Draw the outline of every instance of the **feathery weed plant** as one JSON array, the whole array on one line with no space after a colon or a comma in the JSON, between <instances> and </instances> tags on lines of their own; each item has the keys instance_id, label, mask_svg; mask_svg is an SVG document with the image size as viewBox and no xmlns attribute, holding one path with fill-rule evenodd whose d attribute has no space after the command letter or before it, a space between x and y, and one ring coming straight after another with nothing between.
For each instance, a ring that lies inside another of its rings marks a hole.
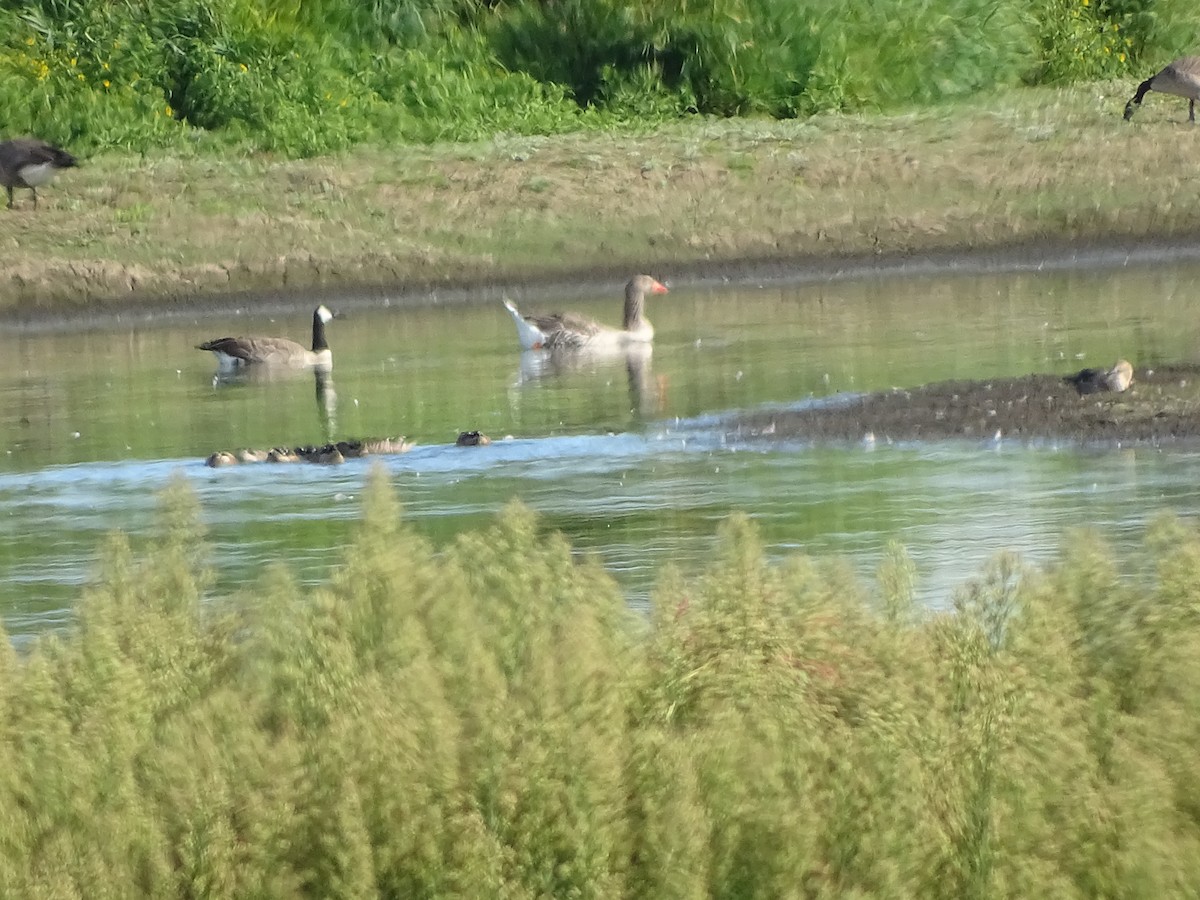
<instances>
[{"instance_id":1,"label":"feathery weed plant","mask_svg":"<svg viewBox=\"0 0 1200 900\"><path fill-rule=\"evenodd\" d=\"M40 639L23 658L0 641L0 888L14 896L615 897L877 896L980 897L1184 896L1200 877L1200 615L1200 530L1167 518L1148 529L1144 563L1125 573L1098 535L1069 535L1060 563L1037 572L1002 554L939 615L914 609L912 565L896 546L881 568L878 600L842 565L799 557L772 567L751 520L735 515L721 528L707 573L664 572L648 620L630 614L610 577L516 503L493 524L437 550L404 524L384 471L372 473L360 531L328 585L304 591L278 567L233 602L214 597L195 500L183 483L164 495L162 537L136 550L120 535L108 541L98 582L82 596L72 631Z\"/></svg>"}]
</instances>

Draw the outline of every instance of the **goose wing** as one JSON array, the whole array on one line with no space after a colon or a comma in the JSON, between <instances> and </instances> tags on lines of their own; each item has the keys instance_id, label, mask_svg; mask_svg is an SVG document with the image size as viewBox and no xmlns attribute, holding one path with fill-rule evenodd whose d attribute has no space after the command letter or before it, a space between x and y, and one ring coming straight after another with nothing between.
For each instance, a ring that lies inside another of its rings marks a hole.
<instances>
[{"instance_id":1,"label":"goose wing","mask_svg":"<svg viewBox=\"0 0 1200 900\"><path fill-rule=\"evenodd\" d=\"M295 359L303 359L306 353L305 348L296 342L283 338L259 337L224 337L199 344L196 349L207 350L249 363L285 363Z\"/></svg>"},{"instance_id":2,"label":"goose wing","mask_svg":"<svg viewBox=\"0 0 1200 900\"><path fill-rule=\"evenodd\" d=\"M603 330L602 326L590 318L570 313L551 314L526 317L546 336L545 347L550 348L580 347Z\"/></svg>"}]
</instances>

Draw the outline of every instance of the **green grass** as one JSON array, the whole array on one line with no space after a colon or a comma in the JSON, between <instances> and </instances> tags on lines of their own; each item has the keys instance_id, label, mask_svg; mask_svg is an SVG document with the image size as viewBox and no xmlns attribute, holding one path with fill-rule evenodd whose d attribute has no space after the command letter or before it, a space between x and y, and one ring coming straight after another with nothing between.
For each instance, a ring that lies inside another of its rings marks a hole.
<instances>
[{"instance_id":1,"label":"green grass","mask_svg":"<svg viewBox=\"0 0 1200 900\"><path fill-rule=\"evenodd\" d=\"M1015 89L922 109L879 114L817 116L806 120L694 119L650 131L500 138L464 144L362 146L346 153L303 160L218 155L208 151L98 154L42 191L43 205L35 215L22 195L17 210L0 212L0 242L11 250L0 283L0 310L66 309L114 301L156 303L182 296L259 288L304 287L380 283L421 289L441 284L503 281L591 271L622 275L648 268L676 274L693 266L761 260L803 263L832 258L1187 236L1200 231L1200 201L1192 188L1196 134L1186 123L1185 102L1153 93L1132 123L1120 120L1133 83L1100 83L1070 88Z\"/></svg>"},{"instance_id":2,"label":"green grass","mask_svg":"<svg viewBox=\"0 0 1200 900\"><path fill-rule=\"evenodd\" d=\"M1003 554L953 598L953 614L931 615L913 605L913 567L895 546L872 586L860 583L835 561L800 557L769 567L754 526L738 516L723 525L706 573L662 572L649 619L630 614L610 577L515 505L493 524L436 549L405 527L382 471L369 489L360 533L329 585L302 591L282 569L269 570L245 597L214 597L193 495L181 484L165 494L159 539L136 550L118 535L103 549L100 579L79 601L76 627L18 656L0 641L0 821L0 890L10 896L433 897L1187 897L1200 877L1197 724L1200 720L1200 532L1171 518L1149 529L1143 554L1119 561L1096 534L1069 535L1060 562L1036 571Z\"/></svg>"}]
</instances>

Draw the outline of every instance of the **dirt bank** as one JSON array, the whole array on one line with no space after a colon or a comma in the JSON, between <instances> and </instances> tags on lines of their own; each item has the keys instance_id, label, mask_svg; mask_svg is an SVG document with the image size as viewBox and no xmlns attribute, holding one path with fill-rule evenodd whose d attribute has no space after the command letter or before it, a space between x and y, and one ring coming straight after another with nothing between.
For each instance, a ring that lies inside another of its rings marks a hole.
<instances>
[{"instance_id":1,"label":"dirt bank","mask_svg":"<svg viewBox=\"0 0 1200 900\"><path fill-rule=\"evenodd\" d=\"M951 381L861 395L838 395L795 410L753 412L726 422L726 430L740 439L793 440L820 442L874 441L893 442L960 439L976 441L1013 440L1025 442L1068 441L1084 444L1168 443L1200 440L1200 365L1166 365L1135 371L1135 383L1125 392L1081 395L1059 375L1041 374L1018 378Z\"/></svg>"},{"instance_id":2,"label":"dirt bank","mask_svg":"<svg viewBox=\"0 0 1200 900\"><path fill-rule=\"evenodd\" d=\"M1182 135L1177 104L1144 109L1133 124L1120 118L1129 84L1010 91L922 110L780 121L688 119L648 133L582 133L544 137L501 136L471 145L360 147L339 156L304 160L205 152L136 156L113 151L84 159L47 189L36 212L28 202L0 213L0 318L87 317L132 309L154 317L199 303L300 304L313 291L383 295L395 304L487 300L490 287L624 279L634 270L666 277L733 277L764 269L816 274L927 261L1026 251L1033 265L1053 246L1136 245L1161 241L1196 244L1200 218L1191 135Z\"/></svg>"}]
</instances>

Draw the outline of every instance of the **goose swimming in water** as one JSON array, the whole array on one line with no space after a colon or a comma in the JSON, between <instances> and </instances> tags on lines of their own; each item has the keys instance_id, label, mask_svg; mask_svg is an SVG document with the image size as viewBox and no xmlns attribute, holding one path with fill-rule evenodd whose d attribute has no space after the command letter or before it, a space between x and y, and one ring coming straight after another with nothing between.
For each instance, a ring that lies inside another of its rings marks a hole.
<instances>
[{"instance_id":1,"label":"goose swimming in water","mask_svg":"<svg viewBox=\"0 0 1200 900\"><path fill-rule=\"evenodd\" d=\"M76 166L77 161L70 153L45 141L30 137L21 137L0 142L0 183L5 189L7 196L7 208L14 209L14 188L27 188L32 192L34 209L38 208L38 196L36 188L49 183L59 170Z\"/></svg>"},{"instance_id":2,"label":"goose swimming in water","mask_svg":"<svg viewBox=\"0 0 1200 900\"><path fill-rule=\"evenodd\" d=\"M486 446L491 444L491 438L479 431L464 431L457 436L455 444L460 447L473 446Z\"/></svg>"},{"instance_id":3,"label":"goose swimming in water","mask_svg":"<svg viewBox=\"0 0 1200 900\"><path fill-rule=\"evenodd\" d=\"M326 338L325 325L336 316L324 305L320 305L313 311L312 346L310 350L293 340L277 337L225 337L212 340L196 345L197 349L213 352L221 368L227 370L249 365L284 366L296 368L313 367L328 369L332 368L332 355Z\"/></svg>"},{"instance_id":4,"label":"goose swimming in water","mask_svg":"<svg viewBox=\"0 0 1200 900\"><path fill-rule=\"evenodd\" d=\"M1064 377L1064 381L1073 385L1080 394L1088 394L1107 391L1122 392L1128 389L1133 380L1133 367L1128 361L1120 359L1110 368L1086 368L1072 375Z\"/></svg>"},{"instance_id":5,"label":"goose swimming in water","mask_svg":"<svg viewBox=\"0 0 1200 900\"><path fill-rule=\"evenodd\" d=\"M612 328L576 314L522 315L514 304L506 299L504 305L512 316L516 325L520 344L523 349L576 350L586 348L594 350L616 350L635 343L647 343L653 340L654 331L650 322L645 316L645 298L648 293L663 294L668 293L668 288L649 275L637 275L627 283L625 290L624 321L621 329Z\"/></svg>"},{"instance_id":6,"label":"goose swimming in water","mask_svg":"<svg viewBox=\"0 0 1200 900\"><path fill-rule=\"evenodd\" d=\"M402 436L359 440L346 440L319 445L309 445L297 447L278 447L267 450L241 449L234 451L217 451L206 458L205 464L211 467L221 467L243 463L265 462L278 463L292 463L304 461L323 464L338 464L346 460L374 455L399 454L408 452L416 445Z\"/></svg>"},{"instance_id":7,"label":"goose swimming in water","mask_svg":"<svg viewBox=\"0 0 1200 900\"><path fill-rule=\"evenodd\" d=\"M217 451L207 457L205 464L210 467L221 467L246 463L262 462L269 459L270 451L262 450L240 449L236 451Z\"/></svg>"}]
</instances>

